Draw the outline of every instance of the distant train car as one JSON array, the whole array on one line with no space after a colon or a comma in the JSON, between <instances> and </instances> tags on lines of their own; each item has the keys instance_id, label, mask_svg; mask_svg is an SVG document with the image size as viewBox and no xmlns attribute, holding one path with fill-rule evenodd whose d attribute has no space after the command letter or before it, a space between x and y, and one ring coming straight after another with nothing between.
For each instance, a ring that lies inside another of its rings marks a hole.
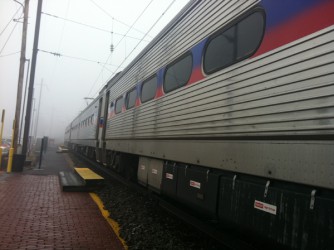
<instances>
[{"instance_id":1,"label":"distant train car","mask_svg":"<svg viewBox=\"0 0 334 250\"><path fill-rule=\"evenodd\" d=\"M334 50L334 0L251 0L245 1L231 0L227 1L191 1L149 45L126 68L107 83L98 96L67 128L65 138L69 146L124 174L156 192L173 198L232 228L285 248L298 249L334 249Z\"/></svg>"}]
</instances>

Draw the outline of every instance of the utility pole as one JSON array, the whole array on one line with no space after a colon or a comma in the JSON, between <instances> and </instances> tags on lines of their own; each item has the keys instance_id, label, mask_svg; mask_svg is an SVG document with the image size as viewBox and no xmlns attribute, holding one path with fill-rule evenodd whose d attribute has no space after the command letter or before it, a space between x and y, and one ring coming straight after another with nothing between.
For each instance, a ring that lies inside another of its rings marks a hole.
<instances>
[{"instance_id":1,"label":"utility pole","mask_svg":"<svg viewBox=\"0 0 334 250\"><path fill-rule=\"evenodd\" d=\"M26 110L25 125L23 141L22 152L23 155L26 155L28 146L28 140L30 125L31 111L33 92L35 76L36 65L38 48L39 33L40 29L40 24L42 8L42 0L38 0L35 31L33 49L32 61L30 79L27 104Z\"/></svg>"},{"instance_id":2,"label":"utility pole","mask_svg":"<svg viewBox=\"0 0 334 250\"><path fill-rule=\"evenodd\" d=\"M28 62L28 68L26 74L26 82L25 86L24 97L22 107L22 114L20 119L21 119L20 127L19 132L19 136L18 141L19 139L19 145L21 142L23 127L24 114L26 99L27 91L29 75L30 63L30 59L27 59L24 61Z\"/></svg>"},{"instance_id":3,"label":"utility pole","mask_svg":"<svg viewBox=\"0 0 334 250\"><path fill-rule=\"evenodd\" d=\"M18 133L20 120L21 105L22 97L22 92L24 73L25 64L26 58L25 59L26 48L26 44L27 30L28 22L29 4L29 0L25 0L24 9L24 17L22 33L21 52L20 60L19 75L18 81L17 96L16 102L15 119L14 132L13 137L12 146L14 149L14 154L18 153L17 152Z\"/></svg>"},{"instance_id":4,"label":"utility pole","mask_svg":"<svg viewBox=\"0 0 334 250\"><path fill-rule=\"evenodd\" d=\"M37 135L38 125L39 119L39 115L41 103L42 94L43 86L43 78L41 81L41 85L39 97L39 101L37 113L36 123L35 126L34 139L36 142Z\"/></svg>"}]
</instances>

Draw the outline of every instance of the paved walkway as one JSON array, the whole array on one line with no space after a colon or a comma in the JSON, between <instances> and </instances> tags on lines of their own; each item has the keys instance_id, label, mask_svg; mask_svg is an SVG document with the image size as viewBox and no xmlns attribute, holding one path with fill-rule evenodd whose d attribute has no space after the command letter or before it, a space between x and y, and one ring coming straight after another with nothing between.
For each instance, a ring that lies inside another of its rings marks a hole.
<instances>
[{"instance_id":1,"label":"paved walkway","mask_svg":"<svg viewBox=\"0 0 334 250\"><path fill-rule=\"evenodd\" d=\"M56 154L55 150L48 152L45 156L46 160L43 166L45 170L31 170L20 173L7 174L0 171L0 249L116 249L124 249L121 243L107 222L103 217L95 202L91 199L88 193L66 193L61 191L57 174L58 174L58 167L53 164L62 164L63 167L68 165L65 159L65 154Z\"/></svg>"}]
</instances>

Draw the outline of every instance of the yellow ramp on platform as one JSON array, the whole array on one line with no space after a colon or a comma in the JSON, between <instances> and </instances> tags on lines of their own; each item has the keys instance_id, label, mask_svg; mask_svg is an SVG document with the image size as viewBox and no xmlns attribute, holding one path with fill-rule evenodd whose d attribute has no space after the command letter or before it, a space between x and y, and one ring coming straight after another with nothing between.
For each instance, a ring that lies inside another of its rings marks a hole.
<instances>
[{"instance_id":1,"label":"yellow ramp on platform","mask_svg":"<svg viewBox=\"0 0 334 250\"><path fill-rule=\"evenodd\" d=\"M105 179L88 168L74 168L77 173L85 180L102 180Z\"/></svg>"}]
</instances>

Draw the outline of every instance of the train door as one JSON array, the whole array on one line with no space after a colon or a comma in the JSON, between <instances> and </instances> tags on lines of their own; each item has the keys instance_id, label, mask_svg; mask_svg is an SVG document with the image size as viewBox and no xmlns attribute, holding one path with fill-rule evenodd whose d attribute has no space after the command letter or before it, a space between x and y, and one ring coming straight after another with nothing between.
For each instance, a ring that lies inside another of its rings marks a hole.
<instances>
[{"instance_id":1,"label":"train door","mask_svg":"<svg viewBox=\"0 0 334 250\"><path fill-rule=\"evenodd\" d=\"M101 146L103 146L99 143L102 141L102 133L104 121L104 117L101 115L104 114L103 109L103 99L104 101L103 95L99 100L99 104L97 120L96 133L96 159L99 163L101 160Z\"/></svg>"},{"instance_id":2,"label":"train door","mask_svg":"<svg viewBox=\"0 0 334 250\"><path fill-rule=\"evenodd\" d=\"M106 132L108 123L108 116L109 98L110 92L109 90L106 94L105 98L104 107L104 117L103 121L102 136L102 158L101 160L104 165L106 165Z\"/></svg>"}]
</instances>

